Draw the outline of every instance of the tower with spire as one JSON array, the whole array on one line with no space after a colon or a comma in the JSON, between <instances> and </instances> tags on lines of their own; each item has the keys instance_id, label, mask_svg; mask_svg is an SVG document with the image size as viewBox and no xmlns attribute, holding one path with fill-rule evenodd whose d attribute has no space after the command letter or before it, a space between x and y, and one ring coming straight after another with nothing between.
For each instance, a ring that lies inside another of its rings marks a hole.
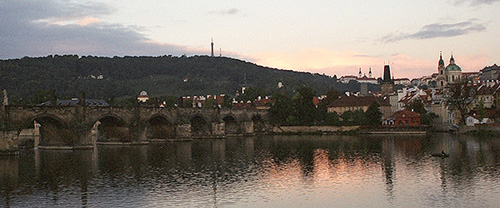
<instances>
[{"instance_id":1,"label":"tower with spire","mask_svg":"<svg viewBox=\"0 0 500 208\"><path fill-rule=\"evenodd\" d=\"M362 76L362 71L360 67L359 69L359 73L358 77L361 78L362 78L363 74Z\"/></svg>"},{"instance_id":2,"label":"tower with spire","mask_svg":"<svg viewBox=\"0 0 500 208\"><path fill-rule=\"evenodd\" d=\"M211 40L211 57L214 57L214 48L213 37Z\"/></svg>"},{"instance_id":3,"label":"tower with spire","mask_svg":"<svg viewBox=\"0 0 500 208\"><path fill-rule=\"evenodd\" d=\"M446 82L446 77L445 70L444 61L442 57L442 53L440 50L440 58L438 62L438 76L436 78L436 83L439 88L441 88L445 87L447 83Z\"/></svg>"},{"instance_id":4,"label":"tower with spire","mask_svg":"<svg viewBox=\"0 0 500 208\"><path fill-rule=\"evenodd\" d=\"M462 73L461 69L457 64L456 66L455 60L453 54L451 54L449 65L445 67L445 65L444 61L442 57L442 52L440 52L440 58L438 62L438 75L436 78L436 83L438 88L443 88L447 86L448 84L457 82L461 80Z\"/></svg>"},{"instance_id":5,"label":"tower with spire","mask_svg":"<svg viewBox=\"0 0 500 208\"><path fill-rule=\"evenodd\" d=\"M448 83L455 83L460 81L462 76L462 72L461 67L456 64L455 61L453 54L452 52L450 59L449 64L445 69L446 78Z\"/></svg>"},{"instance_id":6,"label":"tower with spire","mask_svg":"<svg viewBox=\"0 0 500 208\"><path fill-rule=\"evenodd\" d=\"M372 71L370 66L369 71L369 78L372 78Z\"/></svg>"},{"instance_id":7,"label":"tower with spire","mask_svg":"<svg viewBox=\"0 0 500 208\"><path fill-rule=\"evenodd\" d=\"M390 66L387 64L385 65L384 66L384 72L383 79L381 85L382 95L387 96L393 93L394 86L394 82L391 76Z\"/></svg>"}]
</instances>

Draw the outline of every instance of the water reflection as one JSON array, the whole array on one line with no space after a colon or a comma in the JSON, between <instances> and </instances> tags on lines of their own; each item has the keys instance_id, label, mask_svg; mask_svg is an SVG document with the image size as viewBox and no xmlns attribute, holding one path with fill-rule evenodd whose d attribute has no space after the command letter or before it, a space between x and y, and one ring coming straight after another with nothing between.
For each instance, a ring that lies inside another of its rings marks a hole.
<instances>
[{"instance_id":1,"label":"water reflection","mask_svg":"<svg viewBox=\"0 0 500 208\"><path fill-rule=\"evenodd\" d=\"M0 157L0 183L2 198L0 205L17 207L48 206L114 207L118 206L135 207L162 207L169 206L192 207L234 207L245 206L268 207L276 206L305 207L388 207L423 207L490 207L500 203L497 196L500 192L500 139L479 139L449 134L436 134L427 136L369 136L363 137L313 136L268 136L248 138L233 138L171 143L161 143L144 146L98 146L92 151L51 151L47 150L25 151L16 157ZM432 153L449 152L450 158L431 157Z\"/></svg>"}]
</instances>

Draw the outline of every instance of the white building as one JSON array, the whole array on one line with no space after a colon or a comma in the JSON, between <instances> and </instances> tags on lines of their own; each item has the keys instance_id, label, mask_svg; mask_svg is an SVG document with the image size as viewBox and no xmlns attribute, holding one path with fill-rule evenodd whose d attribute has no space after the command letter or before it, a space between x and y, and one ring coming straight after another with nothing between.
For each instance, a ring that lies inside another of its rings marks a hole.
<instances>
[{"instance_id":1,"label":"white building","mask_svg":"<svg viewBox=\"0 0 500 208\"><path fill-rule=\"evenodd\" d=\"M147 102L148 99L149 101L149 97L146 91L142 91L138 97L137 96L137 101L140 102Z\"/></svg>"}]
</instances>

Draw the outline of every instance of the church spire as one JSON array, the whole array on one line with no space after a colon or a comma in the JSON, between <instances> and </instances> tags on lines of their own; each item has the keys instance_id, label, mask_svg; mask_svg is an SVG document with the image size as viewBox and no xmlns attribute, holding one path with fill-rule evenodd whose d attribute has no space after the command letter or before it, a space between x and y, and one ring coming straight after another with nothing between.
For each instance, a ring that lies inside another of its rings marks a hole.
<instances>
[{"instance_id":1,"label":"church spire","mask_svg":"<svg viewBox=\"0 0 500 208\"><path fill-rule=\"evenodd\" d=\"M362 72L360 67L359 69L359 78L363 77L362 76Z\"/></svg>"},{"instance_id":2,"label":"church spire","mask_svg":"<svg viewBox=\"0 0 500 208\"><path fill-rule=\"evenodd\" d=\"M455 64L455 60L453 56L453 53L451 53L450 64Z\"/></svg>"},{"instance_id":3,"label":"church spire","mask_svg":"<svg viewBox=\"0 0 500 208\"><path fill-rule=\"evenodd\" d=\"M444 61L442 57L442 53L440 50L440 58L438 63L438 67L444 67Z\"/></svg>"}]
</instances>

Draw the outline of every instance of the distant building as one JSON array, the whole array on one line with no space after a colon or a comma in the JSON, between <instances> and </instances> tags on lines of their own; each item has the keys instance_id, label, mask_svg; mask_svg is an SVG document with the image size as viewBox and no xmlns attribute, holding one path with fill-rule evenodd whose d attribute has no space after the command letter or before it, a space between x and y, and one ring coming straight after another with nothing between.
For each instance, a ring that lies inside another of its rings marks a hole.
<instances>
[{"instance_id":1,"label":"distant building","mask_svg":"<svg viewBox=\"0 0 500 208\"><path fill-rule=\"evenodd\" d=\"M385 96L386 96L393 93L394 85L394 80L391 78L390 67L389 65L385 65L384 68L384 74L383 79L381 83L382 95Z\"/></svg>"},{"instance_id":2,"label":"distant building","mask_svg":"<svg viewBox=\"0 0 500 208\"><path fill-rule=\"evenodd\" d=\"M373 78L370 78L366 76L362 76L364 77L358 78L355 80L358 81L360 83L367 83L374 84L378 84L378 83L377 79Z\"/></svg>"},{"instance_id":3,"label":"distant building","mask_svg":"<svg viewBox=\"0 0 500 208\"><path fill-rule=\"evenodd\" d=\"M137 101L139 102L143 102L143 103L148 101L149 99L149 97L146 91L142 91L138 97L137 96Z\"/></svg>"},{"instance_id":4,"label":"distant building","mask_svg":"<svg viewBox=\"0 0 500 208\"><path fill-rule=\"evenodd\" d=\"M357 79L357 77L352 75L345 75L347 76L342 76L339 80L340 82L345 83L349 83L351 81L356 81Z\"/></svg>"},{"instance_id":5,"label":"distant building","mask_svg":"<svg viewBox=\"0 0 500 208\"><path fill-rule=\"evenodd\" d=\"M327 112L331 113L335 112L340 115L347 111L352 111L361 110L365 112L371 104L375 102L379 105L379 110L381 111L385 118L390 115L390 105L388 101L383 99L382 97L368 96L356 97L358 96L342 96L327 106Z\"/></svg>"},{"instance_id":6,"label":"distant building","mask_svg":"<svg viewBox=\"0 0 500 208\"><path fill-rule=\"evenodd\" d=\"M496 80L490 80L483 82L480 84L476 84L477 87L475 91L476 91L476 95L475 102L477 104L482 101L484 104L484 108L489 108L496 107L495 105L496 103L495 98L496 94L500 91L500 81Z\"/></svg>"},{"instance_id":7,"label":"distant building","mask_svg":"<svg viewBox=\"0 0 500 208\"><path fill-rule=\"evenodd\" d=\"M278 85L278 89L282 89L284 86L282 82L280 82L282 81L278 82L277 87Z\"/></svg>"},{"instance_id":8,"label":"distant building","mask_svg":"<svg viewBox=\"0 0 500 208\"><path fill-rule=\"evenodd\" d=\"M473 114L474 115L468 115L466 118L465 122L467 126L473 126L479 124L485 124L489 122L489 118L483 118L481 121L480 119L477 115Z\"/></svg>"},{"instance_id":9,"label":"distant building","mask_svg":"<svg viewBox=\"0 0 500 208\"><path fill-rule=\"evenodd\" d=\"M224 102L225 96L226 95L222 94L218 96L217 95L197 96L183 96L182 99L183 105L184 107L188 107L191 105L192 108L212 107L216 107L221 108ZM206 104L210 105L212 106L206 106L208 105Z\"/></svg>"},{"instance_id":10,"label":"distant building","mask_svg":"<svg viewBox=\"0 0 500 208\"><path fill-rule=\"evenodd\" d=\"M405 110L400 110L402 111L397 111L384 121L384 124L388 125L399 126L418 126L421 124L420 115L417 113L411 111Z\"/></svg>"},{"instance_id":11,"label":"distant building","mask_svg":"<svg viewBox=\"0 0 500 208\"><path fill-rule=\"evenodd\" d=\"M438 76L436 77L436 81L437 87L441 88L445 87L449 84L459 82L462 78L462 71L461 67L456 64L453 56L452 54L449 63L449 65L445 67L444 65L444 61L442 58L442 54L440 54L440 58L438 62Z\"/></svg>"},{"instance_id":12,"label":"distant building","mask_svg":"<svg viewBox=\"0 0 500 208\"><path fill-rule=\"evenodd\" d=\"M361 68L360 67L358 76L350 75L343 76L338 80L343 83L348 83L351 81L356 81L360 83L365 83L378 84L378 83L377 79L372 77L372 72L370 67L369 72L369 76L363 75Z\"/></svg>"},{"instance_id":13,"label":"distant building","mask_svg":"<svg viewBox=\"0 0 500 208\"><path fill-rule=\"evenodd\" d=\"M462 79L472 81L479 81L481 80L480 76L480 72L462 72Z\"/></svg>"},{"instance_id":14,"label":"distant building","mask_svg":"<svg viewBox=\"0 0 500 208\"><path fill-rule=\"evenodd\" d=\"M497 66L495 63L494 65L483 68L485 69L480 70L480 79L481 81L490 80L498 80L500 75L500 66Z\"/></svg>"},{"instance_id":15,"label":"distant building","mask_svg":"<svg viewBox=\"0 0 500 208\"><path fill-rule=\"evenodd\" d=\"M270 108L271 104L271 99L267 96L263 98L260 95L253 103L255 109L264 109L266 110Z\"/></svg>"},{"instance_id":16,"label":"distant building","mask_svg":"<svg viewBox=\"0 0 500 208\"><path fill-rule=\"evenodd\" d=\"M233 102L233 109L252 109L254 108L251 101L245 101L247 102L243 101L237 102L235 99Z\"/></svg>"},{"instance_id":17,"label":"distant building","mask_svg":"<svg viewBox=\"0 0 500 208\"><path fill-rule=\"evenodd\" d=\"M397 85L402 85L407 86L411 84L410 80L407 78L400 78L398 79L394 79L394 84Z\"/></svg>"}]
</instances>

